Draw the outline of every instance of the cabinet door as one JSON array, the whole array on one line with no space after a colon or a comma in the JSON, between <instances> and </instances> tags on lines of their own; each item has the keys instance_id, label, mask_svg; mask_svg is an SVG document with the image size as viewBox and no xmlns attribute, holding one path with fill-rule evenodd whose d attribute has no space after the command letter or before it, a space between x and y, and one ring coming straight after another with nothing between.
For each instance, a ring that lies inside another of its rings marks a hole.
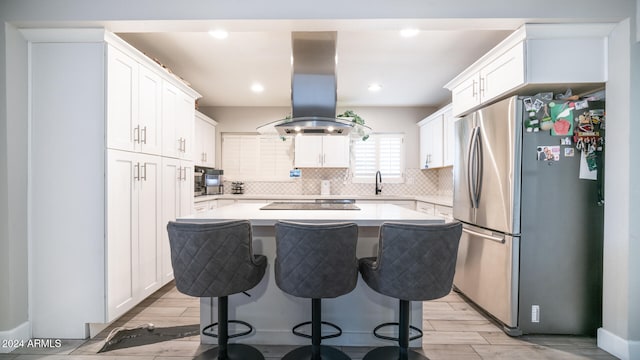
<instances>
[{"instance_id":1,"label":"cabinet door","mask_svg":"<svg viewBox=\"0 0 640 360\"><path fill-rule=\"evenodd\" d=\"M195 148L194 161L196 165L208 167L215 167L215 126L200 117L196 116L194 125L195 131L194 136Z\"/></svg>"},{"instance_id":2,"label":"cabinet door","mask_svg":"<svg viewBox=\"0 0 640 360\"><path fill-rule=\"evenodd\" d=\"M453 111L450 105L448 109L443 112L443 166L453 166L453 161L455 149L455 131L454 124L456 119L453 115Z\"/></svg>"},{"instance_id":3,"label":"cabinet door","mask_svg":"<svg viewBox=\"0 0 640 360\"><path fill-rule=\"evenodd\" d=\"M204 166L211 167L215 167L215 141L216 137L215 130L215 126L208 123L205 123L202 135L204 159Z\"/></svg>"},{"instance_id":4,"label":"cabinet door","mask_svg":"<svg viewBox=\"0 0 640 360\"><path fill-rule=\"evenodd\" d=\"M161 250L162 282L165 283L173 278L173 270L171 262L169 239L166 229L166 225L169 221L173 221L179 216L180 202L180 180L183 176L180 160L168 158L162 158L162 210L161 214L162 218L161 245Z\"/></svg>"},{"instance_id":5,"label":"cabinet door","mask_svg":"<svg viewBox=\"0 0 640 360\"><path fill-rule=\"evenodd\" d=\"M162 94L162 156L178 158L182 148L183 142L177 130L177 126L179 110L179 89L168 83L163 81Z\"/></svg>"},{"instance_id":6,"label":"cabinet door","mask_svg":"<svg viewBox=\"0 0 640 360\"><path fill-rule=\"evenodd\" d=\"M161 182L161 158L157 156L139 155L140 173L138 203L138 236L139 266L139 299L143 299L158 289L162 286L161 265L162 248L161 235L162 230L161 219L161 197L162 193Z\"/></svg>"},{"instance_id":7,"label":"cabinet door","mask_svg":"<svg viewBox=\"0 0 640 360\"><path fill-rule=\"evenodd\" d=\"M107 74L107 144L109 148L132 151L136 150L136 145L139 140L139 131L135 129L138 125L138 63L134 60L116 49L108 47Z\"/></svg>"},{"instance_id":8,"label":"cabinet door","mask_svg":"<svg viewBox=\"0 0 640 360\"><path fill-rule=\"evenodd\" d=\"M322 147L323 151L322 158L322 163L323 167L349 167L350 156L349 158L350 136L323 136L322 139L323 143Z\"/></svg>"},{"instance_id":9,"label":"cabinet door","mask_svg":"<svg viewBox=\"0 0 640 360\"><path fill-rule=\"evenodd\" d=\"M178 113L176 118L178 121L176 124L178 137L183 141L182 146L182 150L179 154L179 157L188 160L192 161L196 152L194 138L194 120L195 114L194 103L194 99L187 95L183 92L179 90L178 97Z\"/></svg>"},{"instance_id":10,"label":"cabinet door","mask_svg":"<svg viewBox=\"0 0 640 360\"><path fill-rule=\"evenodd\" d=\"M193 163L191 162L183 161L179 164L181 165L182 175L179 181L179 194L180 198L178 216L180 217L190 215L193 213L193 209L194 201L193 203L194 193L193 186L194 181L193 176Z\"/></svg>"},{"instance_id":11,"label":"cabinet door","mask_svg":"<svg viewBox=\"0 0 640 360\"><path fill-rule=\"evenodd\" d=\"M480 104L479 87L480 77L478 73L475 73L467 79L454 88L452 90L453 114L458 115Z\"/></svg>"},{"instance_id":12,"label":"cabinet door","mask_svg":"<svg viewBox=\"0 0 640 360\"><path fill-rule=\"evenodd\" d=\"M430 140L429 137L428 128L426 124L419 126L419 137L420 141L419 148L419 169L425 169L429 168L428 160L428 154L429 150L428 148Z\"/></svg>"},{"instance_id":13,"label":"cabinet door","mask_svg":"<svg viewBox=\"0 0 640 360\"><path fill-rule=\"evenodd\" d=\"M426 133L427 141L426 145L427 157L427 168L437 168L443 166L443 141L442 137L443 131L443 116L440 114L426 124Z\"/></svg>"},{"instance_id":14,"label":"cabinet door","mask_svg":"<svg viewBox=\"0 0 640 360\"><path fill-rule=\"evenodd\" d=\"M294 167L322 167L322 152L323 136L295 136L294 163Z\"/></svg>"},{"instance_id":15,"label":"cabinet door","mask_svg":"<svg viewBox=\"0 0 640 360\"><path fill-rule=\"evenodd\" d=\"M480 72L480 92L481 102L488 101L516 88L524 83L524 78L525 74L524 67L524 43L521 42L500 56L495 60L485 66Z\"/></svg>"},{"instance_id":16,"label":"cabinet door","mask_svg":"<svg viewBox=\"0 0 640 360\"><path fill-rule=\"evenodd\" d=\"M137 268L138 249L136 245L138 231L137 222L138 212L139 168L135 154L109 149L107 157L107 257L106 261L107 285L107 321L111 321L123 314L135 305L136 298L134 290L138 287Z\"/></svg>"},{"instance_id":17,"label":"cabinet door","mask_svg":"<svg viewBox=\"0 0 640 360\"><path fill-rule=\"evenodd\" d=\"M161 126L162 118L161 114L162 110L161 102L162 96L162 82L160 77L156 74L143 66L139 66L139 106L138 124L140 151L149 154L160 155L162 152L162 147Z\"/></svg>"}]
</instances>

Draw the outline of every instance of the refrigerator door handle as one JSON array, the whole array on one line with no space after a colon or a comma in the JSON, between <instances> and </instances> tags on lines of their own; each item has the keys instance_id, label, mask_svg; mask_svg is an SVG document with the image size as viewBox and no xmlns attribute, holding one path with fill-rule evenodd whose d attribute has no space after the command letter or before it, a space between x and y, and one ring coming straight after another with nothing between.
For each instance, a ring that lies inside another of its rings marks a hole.
<instances>
[{"instance_id":1,"label":"refrigerator door handle","mask_svg":"<svg viewBox=\"0 0 640 360\"><path fill-rule=\"evenodd\" d=\"M501 243L505 243L505 237L503 236L498 236L490 235L479 232L463 227L462 231L471 235L494 241Z\"/></svg>"},{"instance_id":2,"label":"refrigerator door handle","mask_svg":"<svg viewBox=\"0 0 640 360\"><path fill-rule=\"evenodd\" d=\"M475 167L476 165L475 184L475 192L474 190L475 198L476 208L479 207L480 197L482 192L483 172L483 153L480 129L478 126L475 136L475 140L476 146L475 145L476 156Z\"/></svg>"},{"instance_id":3,"label":"refrigerator door handle","mask_svg":"<svg viewBox=\"0 0 640 360\"><path fill-rule=\"evenodd\" d=\"M475 181L476 177L474 173L475 167L475 159L476 133L478 130L478 128L474 126L470 139L470 144L468 149L467 158L467 167L468 165L467 173L468 180L467 178L468 190L472 209L473 208L477 208L476 197L475 189L476 189Z\"/></svg>"}]
</instances>

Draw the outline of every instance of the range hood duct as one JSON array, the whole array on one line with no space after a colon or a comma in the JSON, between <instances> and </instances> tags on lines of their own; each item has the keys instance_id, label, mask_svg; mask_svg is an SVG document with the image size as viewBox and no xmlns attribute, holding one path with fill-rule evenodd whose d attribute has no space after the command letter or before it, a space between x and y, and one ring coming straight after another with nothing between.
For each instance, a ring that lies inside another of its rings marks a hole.
<instances>
[{"instance_id":1,"label":"range hood duct","mask_svg":"<svg viewBox=\"0 0 640 360\"><path fill-rule=\"evenodd\" d=\"M348 119L336 118L337 87L336 72L337 32L332 31L328 32L292 32L292 68L291 83L292 117L274 122L258 127L258 132L265 133L276 131L280 136L293 135L348 135L361 136L367 131L367 127L353 122Z\"/></svg>"},{"instance_id":2,"label":"range hood duct","mask_svg":"<svg viewBox=\"0 0 640 360\"><path fill-rule=\"evenodd\" d=\"M336 54L337 32L292 32L292 52L293 60L291 84L292 114L293 119L306 117L335 118L336 112L337 89L336 72Z\"/></svg>"}]
</instances>

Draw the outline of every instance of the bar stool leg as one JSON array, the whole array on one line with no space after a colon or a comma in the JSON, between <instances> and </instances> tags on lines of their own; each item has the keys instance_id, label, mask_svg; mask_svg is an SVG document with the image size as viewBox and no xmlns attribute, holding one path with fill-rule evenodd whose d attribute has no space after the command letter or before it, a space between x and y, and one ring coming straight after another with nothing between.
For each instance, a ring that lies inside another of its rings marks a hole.
<instances>
[{"instance_id":1,"label":"bar stool leg","mask_svg":"<svg viewBox=\"0 0 640 360\"><path fill-rule=\"evenodd\" d=\"M228 358L228 297L224 296L218 298L218 320L219 324L218 331L218 359L223 360L227 360Z\"/></svg>"},{"instance_id":2,"label":"bar stool leg","mask_svg":"<svg viewBox=\"0 0 640 360\"><path fill-rule=\"evenodd\" d=\"M229 324L228 315L228 296L218 297L218 332L217 336L218 340L218 347L205 351L198 356L193 360L264 360L263 354L255 348L249 345L233 343L232 345L228 343L229 339L228 324Z\"/></svg>"},{"instance_id":3,"label":"bar stool leg","mask_svg":"<svg viewBox=\"0 0 640 360\"><path fill-rule=\"evenodd\" d=\"M312 299L312 353L311 360L321 360L321 331L321 299Z\"/></svg>"},{"instance_id":4,"label":"bar stool leg","mask_svg":"<svg viewBox=\"0 0 640 360\"><path fill-rule=\"evenodd\" d=\"M388 346L375 348L367 353L363 358L363 360L427 360L427 358L420 354L409 349L410 315L410 301L404 300L399 300L398 342L398 346Z\"/></svg>"}]
</instances>

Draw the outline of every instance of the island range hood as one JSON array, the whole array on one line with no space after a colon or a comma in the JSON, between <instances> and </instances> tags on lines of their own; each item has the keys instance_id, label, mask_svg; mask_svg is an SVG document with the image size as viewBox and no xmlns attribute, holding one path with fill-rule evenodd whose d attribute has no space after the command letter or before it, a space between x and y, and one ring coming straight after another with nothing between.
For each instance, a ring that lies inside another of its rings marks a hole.
<instances>
[{"instance_id":1,"label":"island range hood","mask_svg":"<svg viewBox=\"0 0 640 360\"><path fill-rule=\"evenodd\" d=\"M277 131L280 136L295 135L347 135L362 136L369 132L367 127L347 119L336 118L337 83L336 78L336 54L337 32L332 31L328 32L292 32L292 64L291 87L292 111L291 118L279 120L265 125L258 128L258 132L264 133Z\"/></svg>"}]
</instances>

